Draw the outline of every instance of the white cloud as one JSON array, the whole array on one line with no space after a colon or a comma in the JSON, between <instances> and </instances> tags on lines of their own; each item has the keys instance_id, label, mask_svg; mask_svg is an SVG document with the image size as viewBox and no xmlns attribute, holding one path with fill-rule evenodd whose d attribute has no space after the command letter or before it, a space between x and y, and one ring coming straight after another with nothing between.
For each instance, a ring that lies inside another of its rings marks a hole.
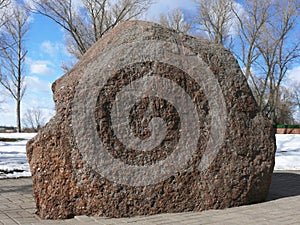
<instances>
[{"instance_id":1,"label":"white cloud","mask_svg":"<svg viewBox=\"0 0 300 225\"><path fill-rule=\"evenodd\" d=\"M47 40L47 41L42 42L42 44L40 46L41 51L49 55L50 57L55 59L60 58L64 58L65 56L70 57L71 57L69 53L68 53L64 44L60 42L52 42Z\"/></svg>"},{"instance_id":2,"label":"white cloud","mask_svg":"<svg viewBox=\"0 0 300 225\"><path fill-rule=\"evenodd\" d=\"M26 91L21 103L21 116L29 109L40 109L47 122L54 114L54 102L52 98L51 83L47 81L42 80L37 77L31 76L27 76L25 79L25 83L27 87ZM2 94L2 89L0 89L1 93L0 100L6 100L0 104L1 109L0 110L0 125L11 126L16 126L16 115L15 110L16 104L14 100L10 96L4 92Z\"/></svg>"},{"instance_id":3,"label":"white cloud","mask_svg":"<svg viewBox=\"0 0 300 225\"><path fill-rule=\"evenodd\" d=\"M29 76L25 77L25 82L27 90L27 92L34 92L40 94L50 94L51 96L51 83L47 81L41 80L39 77L35 76Z\"/></svg>"},{"instance_id":4,"label":"white cloud","mask_svg":"<svg viewBox=\"0 0 300 225\"><path fill-rule=\"evenodd\" d=\"M36 74L44 75L48 75L52 73L52 71L48 66L47 62L36 62L36 63L31 65L31 73Z\"/></svg>"},{"instance_id":5,"label":"white cloud","mask_svg":"<svg viewBox=\"0 0 300 225\"><path fill-rule=\"evenodd\" d=\"M287 74L288 82L294 83L297 82L295 83L300 83L300 65L297 66L288 71L288 76Z\"/></svg>"},{"instance_id":6,"label":"white cloud","mask_svg":"<svg viewBox=\"0 0 300 225\"><path fill-rule=\"evenodd\" d=\"M55 56L60 49L61 49L61 45L57 43L53 43L49 41L44 41L41 45L41 51L51 56L51 57L55 57Z\"/></svg>"},{"instance_id":7,"label":"white cloud","mask_svg":"<svg viewBox=\"0 0 300 225\"><path fill-rule=\"evenodd\" d=\"M1 125L10 126L15 126L16 122L15 115L15 102L6 92L5 93L1 87L1 101L3 100L5 101L1 102L0 109L0 127Z\"/></svg>"},{"instance_id":8,"label":"white cloud","mask_svg":"<svg viewBox=\"0 0 300 225\"><path fill-rule=\"evenodd\" d=\"M44 75L48 76L53 75L55 74L54 70L51 67L55 66L49 61L47 60L35 60L27 59L26 61L29 66L30 72L31 74L40 75Z\"/></svg>"},{"instance_id":9,"label":"white cloud","mask_svg":"<svg viewBox=\"0 0 300 225\"><path fill-rule=\"evenodd\" d=\"M79 10L80 6L81 8L83 4L82 1L83 0L73 0L72 3L74 7L75 5L75 8ZM35 9L36 9L36 6L35 1L31 0L24 0L25 4L29 6L30 8Z\"/></svg>"},{"instance_id":10,"label":"white cloud","mask_svg":"<svg viewBox=\"0 0 300 225\"><path fill-rule=\"evenodd\" d=\"M173 11L173 10L178 8L182 9L191 13L195 13L196 9L196 5L195 5L194 1L179 0L159 0L161 1L156 1L149 9L149 10L145 15L143 18L144 19L153 21L157 21L158 18L161 13L167 13Z\"/></svg>"},{"instance_id":11,"label":"white cloud","mask_svg":"<svg viewBox=\"0 0 300 225\"><path fill-rule=\"evenodd\" d=\"M28 110L33 110L37 109L41 111L42 115L45 120L44 122L48 122L53 116L55 112L54 108L54 103L51 97L49 96L42 97L36 94L29 94L23 99L22 108L21 107L22 110L21 115L24 115L27 111Z\"/></svg>"},{"instance_id":12,"label":"white cloud","mask_svg":"<svg viewBox=\"0 0 300 225\"><path fill-rule=\"evenodd\" d=\"M15 113L15 103L11 97L4 88L0 86L0 126L2 125L9 126L15 126L16 121L14 117Z\"/></svg>"},{"instance_id":13,"label":"white cloud","mask_svg":"<svg viewBox=\"0 0 300 225\"><path fill-rule=\"evenodd\" d=\"M21 118L25 114L28 109L39 109L42 113L43 117L45 118L45 122L48 122L53 116L55 112L54 108L54 104L49 104L49 99L45 98L41 98L35 95L35 96L31 95L30 97L26 98L24 98L21 104ZM0 126L16 126L15 102L12 100L10 100L6 102L1 104L0 122Z\"/></svg>"}]
</instances>

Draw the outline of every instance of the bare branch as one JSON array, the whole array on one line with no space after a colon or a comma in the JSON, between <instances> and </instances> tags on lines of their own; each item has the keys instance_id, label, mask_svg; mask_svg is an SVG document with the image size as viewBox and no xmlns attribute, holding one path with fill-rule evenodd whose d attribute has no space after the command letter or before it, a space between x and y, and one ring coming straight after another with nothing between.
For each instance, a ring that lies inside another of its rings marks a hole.
<instances>
[{"instance_id":1,"label":"bare branch","mask_svg":"<svg viewBox=\"0 0 300 225\"><path fill-rule=\"evenodd\" d=\"M80 5L75 5L72 0L32 0L33 4L30 8L33 12L43 15L51 19L63 28L66 32L66 38L67 48L69 52L78 59L97 41L108 31L120 23L120 22L130 20L138 17L147 10L154 0L82 0Z\"/></svg>"},{"instance_id":2,"label":"bare branch","mask_svg":"<svg viewBox=\"0 0 300 225\"><path fill-rule=\"evenodd\" d=\"M233 24L234 15L232 12L234 1L232 0L214 0L210 1L202 0L194 0L197 6L198 10L198 14L195 21L199 24L200 28L199 29L205 33L208 37L210 41L217 44L226 45L230 40L230 35Z\"/></svg>"},{"instance_id":3,"label":"bare branch","mask_svg":"<svg viewBox=\"0 0 300 225\"><path fill-rule=\"evenodd\" d=\"M11 2L11 0L0 0L0 10L8 6Z\"/></svg>"},{"instance_id":4,"label":"bare branch","mask_svg":"<svg viewBox=\"0 0 300 225\"><path fill-rule=\"evenodd\" d=\"M159 23L166 27L171 28L179 32L188 33L190 33L193 25L192 21L189 22L187 21L183 12L181 9L176 9L171 12L167 14L161 14L160 16Z\"/></svg>"},{"instance_id":5,"label":"bare branch","mask_svg":"<svg viewBox=\"0 0 300 225\"><path fill-rule=\"evenodd\" d=\"M28 109L24 115L23 118L23 123L25 127L31 129L31 130L36 132L45 125L45 118L43 115L41 110L37 108L35 109Z\"/></svg>"},{"instance_id":6,"label":"bare branch","mask_svg":"<svg viewBox=\"0 0 300 225\"><path fill-rule=\"evenodd\" d=\"M281 85L286 76L288 69L296 59L298 59L300 55L300 40L295 40L294 37L296 28L299 23L300 9L300 2L295 0L285 1L278 1L273 2L271 9L272 16L269 22L263 26L263 31L258 40L258 47L260 54L261 52L262 59L259 63L264 68L266 80L265 84L264 91L261 95L268 95L268 99L266 103L261 100L260 102L263 109L275 124L278 120L278 110L280 99L283 96L280 95Z\"/></svg>"},{"instance_id":7,"label":"bare branch","mask_svg":"<svg viewBox=\"0 0 300 225\"><path fill-rule=\"evenodd\" d=\"M7 14L8 14L7 10L4 10L11 4L11 0L0 0L0 28L6 23L8 19ZM0 38L4 38L2 37L0 37Z\"/></svg>"}]
</instances>

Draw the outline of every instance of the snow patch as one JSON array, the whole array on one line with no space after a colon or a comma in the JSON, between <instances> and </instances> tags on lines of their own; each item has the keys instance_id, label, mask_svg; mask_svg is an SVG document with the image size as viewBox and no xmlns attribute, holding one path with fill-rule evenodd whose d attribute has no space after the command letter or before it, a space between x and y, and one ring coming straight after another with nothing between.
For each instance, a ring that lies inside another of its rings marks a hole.
<instances>
[{"instance_id":1,"label":"snow patch","mask_svg":"<svg viewBox=\"0 0 300 225\"><path fill-rule=\"evenodd\" d=\"M34 137L37 133L0 133L0 138L24 139L24 140L12 142L8 141L2 142L0 140L0 178L9 178L26 177L31 176L29 165L26 153L26 144L28 140Z\"/></svg>"},{"instance_id":2,"label":"snow patch","mask_svg":"<svg viewBox=\"0 0 300 225\"><path fill-rule=\"evenodd\" d=\"M300 135L298 134L276 134L276 139L277 149L275 159L275 170L300 170Z\"/></svg>"}]
</instances>

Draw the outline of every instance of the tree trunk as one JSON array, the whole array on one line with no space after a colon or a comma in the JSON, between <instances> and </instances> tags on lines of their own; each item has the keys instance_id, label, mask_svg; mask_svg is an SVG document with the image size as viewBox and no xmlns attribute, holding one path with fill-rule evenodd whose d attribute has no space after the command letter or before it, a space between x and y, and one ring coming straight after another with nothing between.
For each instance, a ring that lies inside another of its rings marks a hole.
<instances>
[{"instance_id":1,"label":"tree trunk","mask_svg":"<svg viewBox=\"0 0 300 225\"><path fill-rule=\"evenodd\" d=\"M17 132L20 133L22 132L21 127L21 101L19 100L17 100L16 114L17 116Z\"/></svg>"}]
</instances>

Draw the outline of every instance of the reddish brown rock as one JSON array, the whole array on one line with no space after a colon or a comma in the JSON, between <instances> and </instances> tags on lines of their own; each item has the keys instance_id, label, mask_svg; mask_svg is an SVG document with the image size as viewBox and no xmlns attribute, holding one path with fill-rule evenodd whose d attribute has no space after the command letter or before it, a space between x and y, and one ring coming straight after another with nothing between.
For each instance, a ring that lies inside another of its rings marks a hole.
<instances>
[{"instance_id":1,"label":"reddish brown rock","mask_svg":"<svg viewBox=\"0 0 300 225\"><path fill-rule=\"evenodd\" d=\"M275 145L275 137L273 127L261 114L244 77L236 61L230 52L219 46L181 34L152 23L138 21L124 22L108 33L88 51L74 68L54 83L52 87L56 106L56 114L46 126L26 145L32 175L34 195L37 207L37 213L43 218L51 219L68 218L78 215L92 215L114 217L121 217L224 208L264 201L268 192L274 165ZM126 133L131 135L128 140ZM127 120L121 119L127 115Z\"/></svg>"}]
</instances>

